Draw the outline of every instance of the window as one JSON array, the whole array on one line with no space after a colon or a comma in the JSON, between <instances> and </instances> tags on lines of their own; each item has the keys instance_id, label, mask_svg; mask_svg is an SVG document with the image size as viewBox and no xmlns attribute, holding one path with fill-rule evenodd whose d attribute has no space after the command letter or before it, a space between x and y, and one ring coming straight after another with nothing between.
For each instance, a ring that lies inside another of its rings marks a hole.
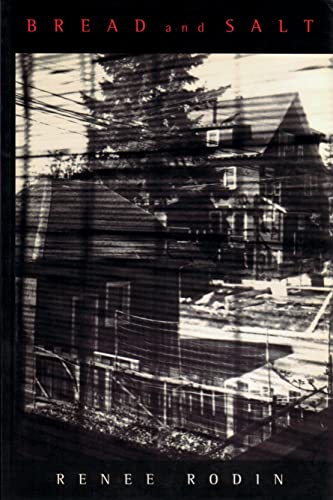
<instances>
[{"instance_id":1,"label":"window","mask_svg":"<svg viewBox=\"0 0 333 500\"><path fill-rule=\"evenodd\" d=\"M280 240L281 238L282 223L283 219L283 215L280 213L276 211L275 214L275 216L272 225L272 240Z\"/></svg>"},{"instance_id":2,"label":"window","mask_svg":"<svg viewBox=\"0 0 333 500\"><path fill-rule=\"evenodd\" d=\"M113 326L115 318L116 311L120 311L127 315L129 314L130 304L130 282L110 282L106 284L105 309L105 326Z\"/></svg>"},{"instance_id":3,"label":"window","mask_svg":"<svg viewBox=\"0 0 333 500\"><path fill-rule=\"evenodd\" d=\"M304 156L304 145L302 144L298 144L296 147L296 154L297 158L302 159Z\"/></svg>"},{"instance_id":4,"label":"window","mask_svg":"<svg viewBox=\"0 0 333 500\"><path fill-rule=\"evenodd\" d=\"M290 390L289 393L289 400L292 402L294 402L301 397L301 393L297 391L294 391Z\"/></svg>"},{"instance_id":5,"label":"window","mask_svg":"<svg viewBox=\"0 0 333 500\"><path fill-rule=\"evenodd\" d=\"M217 209L209 212L209 228L210 232L216 234L218 233L224 235L226 239L230 235L231 229L230 224L228 220L228 213L225 211Z\"/></svg>"},{"instance_id":6,"label":"window","mask_svg":"<svg viewBox=\"0 0 333 500\"><path fill-rule=\"evenodd\" d=\"M273 200L275 202L280 204L281 202L282 185L281 181L273 181L269 180L271 181L266 181L264 184L264 188L263 193L264 191L264 196L268 198Z\"/></svg>"},{"instance_id":7,"label":"window","mask_svg":"<svg viewBox=\"0 0 333 500\"><path fill-rule=\"evenodd\" d=\"M244 234L244 212L236 212L234 216L234 234L237 236L243 236Z\"/></svg>"},{"instance_id":8,"label":"window","mask_svg":"<svg viewBox=\"0 0 333 500\"><path fill-rule=\"evenodd\" d=\"M224 170L223 179L223 184L226 188L231 190L236 189L237 185L236 174L236 167L234 166L230 166L232 167L228 167Z\"/></svg>"},{"instance_id":9,"label":"window","mask_svg":"<svg viewBox=\"0 0 333 500\"><path fill-rule=\"evenodd\" d=\"M280 203L281 203L281 193L282 185L280 181L276 182L274 182L273 187L273 198L275 202Z\"/></svg>"},{"instance_id":10,"label":"window","mask_svg":"<svg viewBox=\"0 0 333 500\"><path fill-rule=\"evenodd\" d=\"M272 389L271 389L267 386L262 386L262 394L265 396L271 395L272 393Z\"/></svg>"},{"instance_id":11,"label":"window","mask_svg":"<svg viewBox=\"0 0 333 500\"><path fill-rule=\"evenodd\" d=\"M262 220L261 229L262 232L269 233L271 240L278 241L281 239L281 235L283 223L283 216L278 210L273 207L270 207L265 210L262 216Z\"/></svg>"},{"instance_id":12,"label":"window","mask_svg":"<svg viewBox=\"0 0 333 500\"><path fill-rule=\"evenodd\" d=\"M275 220L276 212L274 208L269 208L263 212L263 222L268 225L272 224Z\"/></svg>"},{"instance_id":13,"label":"window","mask_svg":"<svg viewBox=\"0 0 333 500\"><path fill-rule=\"evenodd\" d=\"M278 156L283 158L289 155L293 155L293 145L295 141L295 139L294 135L286 131L280 130L278 133Z\"/></svg>"},{"instance_id":14,"label":"window","mask_svg":"<svg viewBox=\"0 0 333 500\"><path fill-rule=\"evenodd\" d=\"M211 232L215 233L219 233L221 230L221 213L218 211L210 211L209 214L210 224L210 228Z\"/></svg>"},{"instance_id":15,"label":"window","mask_svg":"<svg viewBox=\"0 0 333 500\"><path fill-rule=\"evenodd\" d=\"M285 147L285 153L286 157L293 158L294 156L294 150L295 152L294 146L293 144L287 143Z\"/></svg>"},{"instance_id":16,"label":"window","mask_svg":"<svg viewBox=\"0 0 333 500\"><path fill-rule=\"evenodd\" d=\"M283 144L279 144L278 156L282 158L284 158L286 155L286 146Z\"/></svg>"},{"instance_id":17,"label":"window","mask_svg":"<svg viewBox=\"0 0 333 500\"><path fill-rule=\"evenodd\" d=\"M242 381L238 380L237 383L237 391L242 392L248 392L249 388L248 384Z\"/></svg>"},{"instance_id":18,"label":"window","mask_svg":"<svg viewBox=\"0 0 333 500\"><path fill-rule=\"evenodd\" d=\"M213 130L208 130L206 134L206 146L209 147L216 147L219 145L220 135L220 131L217 129Z\"/></svg>"}]
</instances>

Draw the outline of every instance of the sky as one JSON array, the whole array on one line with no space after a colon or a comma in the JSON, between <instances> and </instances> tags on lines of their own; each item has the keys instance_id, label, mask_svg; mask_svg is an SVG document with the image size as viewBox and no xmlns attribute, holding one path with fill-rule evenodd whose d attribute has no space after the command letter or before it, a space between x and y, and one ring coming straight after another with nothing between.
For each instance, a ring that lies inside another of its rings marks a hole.
<instances>
[{"instance_id":1,"label":"sky","mask_svg":"<svg viewBox=\"0 0 333 500\"><path fill-rule=\"evenodd\" d=\"M231 89L224 94L223 98L229 99L236 95L247 97L287 92L299 92L301 101L309 120L310 126L326 134L333 133L333 66L331 54L248 54L236 59L234 54L212 54L207 59L205 64L195 69L194 74L204 81L208 88L216 88L223 85L231 84Z\"/></svg>"}]
</instances>

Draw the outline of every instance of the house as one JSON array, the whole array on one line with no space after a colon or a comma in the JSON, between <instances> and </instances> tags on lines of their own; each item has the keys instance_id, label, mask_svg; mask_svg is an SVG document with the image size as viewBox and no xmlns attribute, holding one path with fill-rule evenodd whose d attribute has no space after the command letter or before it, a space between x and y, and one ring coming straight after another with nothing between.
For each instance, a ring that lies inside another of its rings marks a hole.
<instances>
[{"instance_id":1,"label":"house","mask_svg":"<svg viewBox=\"0 0 333 500\"><path fill-rule=\"evenodd\" d=\"M82 366L93 363L102 356L109 364L124 363L153 373L164 366L168 369L168 358L177 347L177 328L179 312L179 269L188 262L182 256L168 254L164 229L157 219L95 179L57 179L47 177L22 191L17 197L16 210L16 267L18 318L18 330L21 340L26 404L32 403L37 395L63 400L74 400L82 387ZM92 387L86 398L94 398L93 384L97 384L104 399L105 380L88 369L86 385Z\"/></svg>"},{"instance_id":2,"label":"house","mask_svg":"<svg viewBox=\"0 0 333 500\"><path fill-rule=\"evenodd\" d=\"M297 92L223 101L211 109L195 111L191 114L199 123L194 130L198 148L204 148L203 163L198 171L198 186L192 190L184 186L184 195L168 205L166 212L169 225L173 227L187 227L190 234L194 234L202 249L209 247L211 257L221 264L221 273L260 279L267 277L281 277L312 268L314 260L324 253L328 242L328 201L324 191L325 168L319 153L319 144L323 136L320 132L311 129Z\"/></svg>"},{"instance_id":3,"label":"house","mask_svg":"<svg viewBox=\"0 0 333 500\"><path fill-rule=\"evenodd\" d=\"M302 420L306 414L321 413L327 406L327 399L324 392L315 386L313 382L315 380L325 384L323 367L316 367L314 363L310 365L310 371L306 375L300 370L300 361L292 354L275 363L271 362L239 377L233 377L225 381L225 387L237 395L227 396L226 407L226 428L227 438L244 431L243 440L244 444L255 445L270 437L273 432L295 424L295 422ZM286 364L290 366L293 361L297 372L292 375L288 372L279 369L279 364ZM262 426L263 420L270 415L276 418Z\"/></svg>"},{"instance_id":4,"label":"house","mask_svg":"<svg viewBox=\"0 0 333 500\"><path fill-rule=\"evenodd\" d=\"M274 423L276 430L291 425L303 415L324 410L328 403L327 383L330 371L326 355L329 349L330 307L333 292L330 287L313 289L296 284L287 286L285 296L280 295L276 287L278 281L255 282L251 285L220 283L211 287L211 291L196 301L188 302L183 301L181 305L179 331L181 344L201 342L205 349L207 362L203 369L202 380L218 385L217 364L210 362L208 344L216 355L223 348L224 356L219 357L218 368L223 367L223 379L224 399L220 409L224 417L226 438L236 438L238 443L253 445L269 437ZM237 368L241 374L234 374Z\"/></svg>"},{"instance_id":5,"label":"house","mask_svg":"<svg viewBox=\"0 0 333 500\"><path fill-rule=\"evenodd\" d=\"M182 244L176 239L167 242L168 234L164 227L154 216L135 205L94 178L59 179L46 177L17 195L16 262L18 337L24 393L24 409L31 408L37 403L76 402L107 412L116 407L123 412L145 419L154 418L165 424L222 436L226 435L224 378L232 376L240 376L249 369L248 347L234 345L226 368L226 342L212 342L189 338L181 339L178 333L181 274L193 264L196 273L199 260L195 245ZM254 347L252 369L262 365L263 348Z\"/></svg>"}]
</instances>

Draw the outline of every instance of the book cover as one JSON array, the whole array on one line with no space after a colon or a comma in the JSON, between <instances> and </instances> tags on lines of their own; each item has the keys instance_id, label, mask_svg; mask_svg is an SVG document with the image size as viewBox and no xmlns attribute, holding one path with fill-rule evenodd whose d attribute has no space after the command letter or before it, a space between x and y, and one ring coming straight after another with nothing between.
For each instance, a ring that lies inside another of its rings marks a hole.
<instances>
[{"instance_id":1,"label":"book cover","mask_svg":"<svg viewBox=\"0 0 333 500\"><path fill-rule=\"evenodd\" d=\"M69 9L69 4L5 3L2 8L2 235L1 257L3 282L1 299L2 337L2 490L4 498L40 499L55 498L229 498L330 498L332 494L331 458L333 369L332 364L332 169L333 107L331 2L268 5L262 2L238 3L186 2L176 7L158 3L98 2Z\"/></svg>"}]
</instances>

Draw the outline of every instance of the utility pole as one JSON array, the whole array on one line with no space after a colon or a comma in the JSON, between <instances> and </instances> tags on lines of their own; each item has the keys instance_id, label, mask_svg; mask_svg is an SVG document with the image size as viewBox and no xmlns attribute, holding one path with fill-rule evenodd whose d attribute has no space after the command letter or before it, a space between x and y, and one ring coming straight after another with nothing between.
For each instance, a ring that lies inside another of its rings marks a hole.
<instances>
[{"instance_id":1,"label":"utility pole","mask_svg":"<svg viewBox=\"0 0 333 500\"><path fill-rule=\"evenodd\" d=\"M36 370L35 347L35 320L36 316L37 284L36 280L25 276L26 269L25 268L27 257L26 253L27 247L27 228L28 198L25 190L23 190L20 218L20 251L19 259L21 276L18 280L17 291L17 344L18 348L17 357L20 366L18 400L18 406L26 410L26 406L35 402L35 380ZM22 53L19 57L21 77L23 84L23 94L24 120L23 124L24 128L24 157L21 175L23 179L23 188L28 187L30 178L31 130L31 87L33 72L33 66L34 60L31 54Z\"/></svg>"},{"instance_id":2,"label":"utility pole","mask_svg":"<svg viewBox=\"0 0 333 500\"><path fill-rule=\"evenodd\" d=\"M327 369L328 377L328 406L331 407L332 407L333 390L333 371L332 356L333 355L329 354L328 365Z\"/></svg>"},{"instance_id":3,"label":"utility pole","mask_svg":"<svg viewBox=\"0 0 333 500\"><path fill-rule=\"evenodd\" d=\"M331 298L330 305L329 331L328 332L328 362L327 366L328 384L327 388L328 396L328 406L332 408L333 390L333 368L331 348L331 340L333 333L333 298Z\"/></svg>"},{"instance_id":4,"label":"utility pole","mask_svg":"<svg viewBox=\"0 0 333 500\"><path fill-rule=\"evenodd\" d=\"M266 329L266 346L265 351L266 361L268 380L269 403L269 406L270 414L272 418L271 431L272 435L275 431L275 407L276 399L272 393L271 372L270 360L269 343L269 336L268 329Z\"/></svg>"}]
</instances>

